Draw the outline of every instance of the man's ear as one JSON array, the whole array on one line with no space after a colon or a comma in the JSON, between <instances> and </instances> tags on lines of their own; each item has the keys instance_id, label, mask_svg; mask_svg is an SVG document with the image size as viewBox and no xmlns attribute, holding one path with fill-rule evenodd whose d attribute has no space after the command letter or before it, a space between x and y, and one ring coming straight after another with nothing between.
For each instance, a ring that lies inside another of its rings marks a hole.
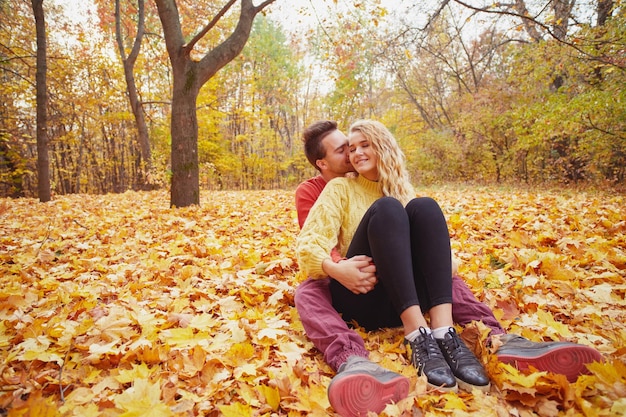
<instances>
[{"instance_id":1,"label":"man's ear","mask_svg":"<svg viewBox=\"0 0 626 417\"><path fill-rule=\"evenodd\" d=\"M316 159L316 165L320 170L321 171L327 168L327 163L326 161L322 159L318 159L317 161Z\"/></svg>"}]
</instances>

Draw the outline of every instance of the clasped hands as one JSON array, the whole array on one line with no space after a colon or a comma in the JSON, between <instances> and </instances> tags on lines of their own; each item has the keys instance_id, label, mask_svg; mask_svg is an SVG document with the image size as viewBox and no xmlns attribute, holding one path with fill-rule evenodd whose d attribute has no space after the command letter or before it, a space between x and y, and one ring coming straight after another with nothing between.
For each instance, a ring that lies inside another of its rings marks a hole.
<instances>
[{"instance_id":1,"label":"clasped hands","mask_svg":"<svg viewBox=\"0 0 626 417\"><path fill-rule=\"evenodd\" d=\"M378 281L376 275L376 268L372 261L371 257L364 255L357 255L350 258L342 260L336 263L329 259L325 260L323 264L323 269L328 275L336 280L349 290L355 294L366 294L374 288Z\"/></svg>"}]
</instances>

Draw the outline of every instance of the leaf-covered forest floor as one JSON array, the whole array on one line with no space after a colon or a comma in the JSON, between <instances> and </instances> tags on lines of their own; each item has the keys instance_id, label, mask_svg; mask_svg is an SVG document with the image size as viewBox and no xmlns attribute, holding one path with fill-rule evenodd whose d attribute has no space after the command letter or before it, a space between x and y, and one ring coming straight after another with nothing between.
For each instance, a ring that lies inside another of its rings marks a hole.
<instances>
[{"instance_id":1,"label":"leaf-covered forest floor","mask_svg":"<svg viewBox=\"0 0 626 417\"><path fill-rule=\"evenodd\" d=\"M298 228L292 191L203 192L201 206L171 210L166 191L97 196L83 195L59 196L46 205L32 199L0 199L0 415L21 416L314 416L333 415L325 390L333 373L305 335L292 300L299 277L292 249ZM500 416L601 416L624 415L626 406L626 197L601 192L525 191L512 189L443 187L418 190L440 201L448 220L454 251L461 261L460 272L479 299L491 306L507 330L535 340L568 340L596 347L606 359L591 366L591 373L571 384L562 376L536 372L525 375L497 361L481 342L475 346L492 379L492 392L431 393L407 363L398 328L364 334L373 360L412 379L411 397L387 407L383 415ZM485 340L485 327L479 324L464 329L464 338Z\"/></svg>"}]
</instances>

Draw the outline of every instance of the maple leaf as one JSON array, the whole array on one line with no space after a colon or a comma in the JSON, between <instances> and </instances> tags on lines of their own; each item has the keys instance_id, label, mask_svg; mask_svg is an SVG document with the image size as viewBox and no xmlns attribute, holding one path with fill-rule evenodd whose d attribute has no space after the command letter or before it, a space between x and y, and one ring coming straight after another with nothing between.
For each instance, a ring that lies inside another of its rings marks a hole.
<instances>
[{"instance_id":1,"label":"maple leaf","mask_svg":"<svg viewBox=\"0 0 626 417\"><path fill-rule=\"evenodd\" d=\"M181 328L167 329L162 331L159 336L161 340L171 346L179 348L192 348L196 346L208 346L210 343L210 335L206 332L194 332L193 327Z\"/></svg>"},{"instance_id":2,"label":"maple leaf","mask_svg":"<svg viewBox=\"0 0 626 417\"><path fill-rule=\"evenodd\" d=\"M124 412L120 414L120 417L166 417L173 416L171 409L161 402L161 393L160 382L150 383L148 379L140 379L135 380L132 385L122 393L115 396L114 401L115 405Z\"/></svg>"},{"instance_id":3,"label":"maple leaf","mask_svg":"<svg viewBox=\"0 0 626 417\"><path fill-rule=\"evenodd\" d=\"M277 388L273 387L270 387L266 385L261 385L257 388L261 393L265 399L267 403L273 411L277 411L279 407L280 403L280 394Z\"/></svg>"},{"instance_id":4,"label":"maple leaf","mask_svg":"<svg viewBox=\"0 0 626 417\"><path fill-rule=\"evenodd\" d=\"M47 336L39 336L38 337L28 338L15 347L21 351L16 357L17 359L27 361L39 360L45 362L55 362L60 365L63 363L63 357L58 353L49 350L52 342Z\"/></svg>"},{"instance_id":5,"label":"maple leaf","mask_svg":"<svg viewBox=\"0 0 626 417\"><path fill-rule=\"evenodd\" d=\"M229 405L221 405L218 407L224 417L241 417L252 416L252 410L249 405L243 404L237 402Z\"/></svg>"},{"instance_id":6,"label":"maple leaf","mask_svg":"<svg viewBox=\"0 0 626 417\"><path fill-rule=\"evenodd\" d=\"M50 398L44 397L40 391L37 391L30 395L22 408L13 411L10 415L12 417L56 417L58 408L54 401Z\"/></svg>"},{"instance_id":7,"label":"maple leaf","mask_svg":"<svg viewBox=\"0 0 626 417\"><path fill-rule=\"evenodd\" d=\"M307 350L299 346L295 343L291 342L287 342L280 345L279 349L278 354L286 358L287 362L290 366L294 366L296 362L302 358L302 356Z\"/></svg>"},{"instance_id":8,"label":"maple leaf","mask_svg":"<svg viewBox=\"0 0 626 417\"><path fill-rule=\"evenodd\" d=\"M117 381L123 384L132 382L139 379L144 380L148 379L152 373L151 369L144 363L140 364L133 364L131 369L121 369L118 375L114 377Z\"/></svg>"}]
</instances>

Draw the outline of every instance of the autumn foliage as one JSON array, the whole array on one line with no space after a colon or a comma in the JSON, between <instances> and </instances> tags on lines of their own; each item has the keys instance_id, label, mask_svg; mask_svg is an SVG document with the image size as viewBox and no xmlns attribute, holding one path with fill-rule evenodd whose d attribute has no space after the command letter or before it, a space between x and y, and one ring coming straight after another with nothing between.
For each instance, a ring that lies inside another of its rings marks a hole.
<instances>
[{"instance_id":1,"label":"autumn foliage","mask_svg":"<svg viewBox=\"0 0 626 417\"><path fill-rule=\"evenodd\" d=\"M170 208L166 190L98 196L72 195L58 197L46 205L31 199L0 199L0 416L282 416L334 415L325 392L333 373L305 335L292 299L299 277L292 250L298 230L292 191L207 192L200 207ZM567 191L523 191L508 189L465 189L453 187L419 191L440 201L448 220L454 251L462 261L460 272L478 297L492 307L505 328L533 340L568 340L596 347L606 360L589 366L591 373L570 384L564 377L539 372L523 374L502 363L484 346L485 328L480 322L463 330L463 337L474 341L493 381L491 392L430 393L408 364L397 328L364 335L373 360L412 379L411 397L387 407L383 415L502 416L617 416L626 413L626 203L623 196Z\"/></svg>"}]
</instances>

